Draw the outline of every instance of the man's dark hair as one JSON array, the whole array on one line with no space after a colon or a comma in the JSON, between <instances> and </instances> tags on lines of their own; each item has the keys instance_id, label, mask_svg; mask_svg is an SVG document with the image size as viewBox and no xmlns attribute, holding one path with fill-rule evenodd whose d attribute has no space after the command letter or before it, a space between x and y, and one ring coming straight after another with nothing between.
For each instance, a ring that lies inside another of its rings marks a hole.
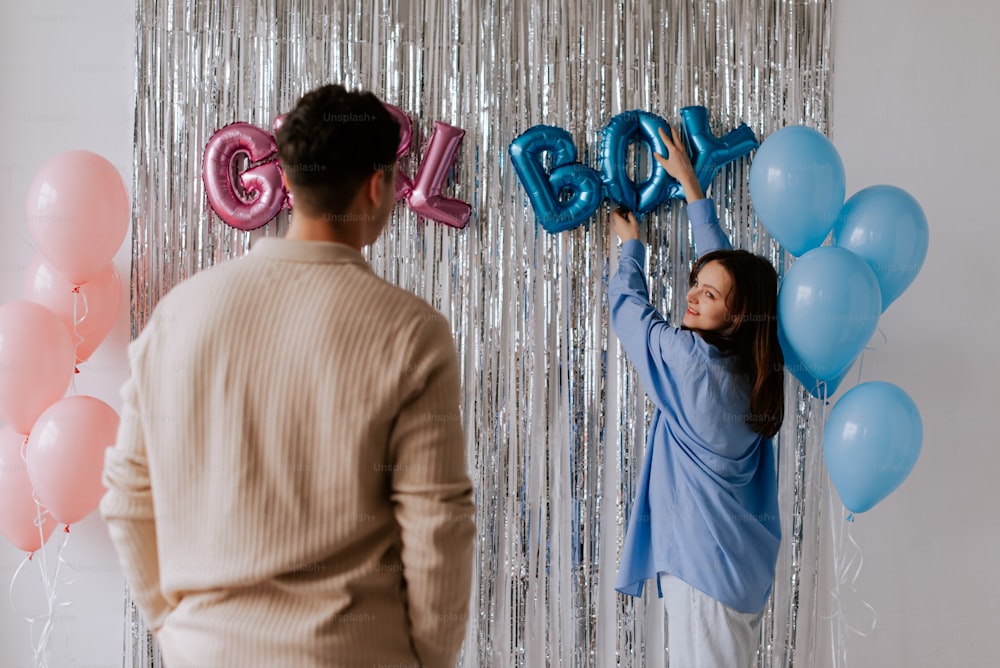
<instances>
[{"instance_id":1,"label":"man's dark hair","mask_svg":"<svg viewBox=\"0 0 1000 668\"><path fill-rule=\"evenodd\" d=\"M400 125L376 96L369 92L346 90L343 86L330 84L318 88L304 95L286 116L277 134L280 164L295 195L294 206L311 215L337 215L346 210L362 182L377 170L391 173L400 139Z\"/></svg>"}]
</instances>

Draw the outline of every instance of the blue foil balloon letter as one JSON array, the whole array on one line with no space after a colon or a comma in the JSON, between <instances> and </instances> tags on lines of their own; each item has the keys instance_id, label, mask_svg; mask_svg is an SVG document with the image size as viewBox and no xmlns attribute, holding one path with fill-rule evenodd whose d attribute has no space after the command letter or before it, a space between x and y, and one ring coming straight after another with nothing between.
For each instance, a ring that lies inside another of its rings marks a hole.
<instances>
[{"instance_id":1,"label":"blue foil balloon letter","mask_svg":"<svg viewBox=\"0 0 1000 668\"><path fill-rule=\"evenodd\" d=\"M667 149L658 132L661 127L669 136L670 129L666 121L657 115L641 111L628 111L613 117L604 129L600 153L601 174L607 197L640 215L651 210L671 197L673 185L676 190L676 182L659 164L652 160L651 151L666 155ZM631 178L627 170L629 145L637 142L645 144L651 152L649 153L650 173L642 182L637 184Z\"/></svg>"},{"instance_id":2,"label":"blue foil balloon letter","mask_svg":"<svg viewBox=\"0 0 1000 668\"><path fill-rule=\"evenodd\" d=\"M745 123L720 138L715 137L710 129L707 109L703 106L683 107L680 111L682 119L685 142L701 188L707 191L719 169L724 165L745 156L758 147L759 143L751 129ZM678 191L677 198L684 198L683 193Z\"/></svg>"},{"instance_id":3,"label":"blue foil balloon letter","mask_svg":"<svg viewBox=\"0 0 1000 668\"><path fill-rule=\"evenodd\" d=\"M514 168L526 192L535 212L538 223L548 232L555 233L571 229L580 225L594 213L602 200L602 190L600 177L594 170L576 161L577 153L572 137L567 131L556 127L539 125L532 127L512 141L509 151ZM551 173L546 172L543 156L548 151L552 166Z\"/></svg>"}]
</instances>

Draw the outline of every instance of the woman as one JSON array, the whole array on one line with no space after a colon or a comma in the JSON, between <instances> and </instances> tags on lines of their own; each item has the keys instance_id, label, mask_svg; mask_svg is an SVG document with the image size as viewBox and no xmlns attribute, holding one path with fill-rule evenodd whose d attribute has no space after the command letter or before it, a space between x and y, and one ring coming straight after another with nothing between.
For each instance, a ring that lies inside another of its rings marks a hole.
<instances>
[{"instance_id":1,"label":"woman","mask_svg":"<svg viewBox=\"0 0 1000 668\"><path fill-rule=\"evenodd\" d=\"M697 252L701 253L691 272L686 311L680 328L672 326L651 306L644 274L645 249L633 214L612 213L614 229L623 242L618 269L608 286L612 326L656 408L650 426L643 466L631 512L616 588L627 595L641 596L645 579L655 577L668 614L668 645L671 666L735 668L754 664L762 611L770 594L780 538L774 449L771 442L783 420L783 359L776 335L777 275L766 260L745 251L733 251L718 221L712 201L705 198L676 130L671 138L661 131L669 156L653 156L684 188Z\"/></svg>"}]
</instances>

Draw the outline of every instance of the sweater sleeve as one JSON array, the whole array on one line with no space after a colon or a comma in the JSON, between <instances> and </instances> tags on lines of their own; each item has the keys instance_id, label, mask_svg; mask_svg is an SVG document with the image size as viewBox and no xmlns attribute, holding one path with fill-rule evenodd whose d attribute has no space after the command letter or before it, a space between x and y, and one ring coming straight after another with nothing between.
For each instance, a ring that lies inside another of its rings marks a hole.
<instances>
[{"instance_id":1,"label":"sweater sleeve","mask_svg":"<svg viewBox=\"0 0 1000 668\"><path fill-rule=\"evenodd\" d=\"M106 450L102 484L108 489L101 502L100 508L132 595L151 629L157 631L171 607L161 593L156 528L150 477L146 453L138 386L135 376L136 367L135 356L132 354L132 377L122 388L122 413L115 445Z\"/></svg>"},{"instance_id":2,"label":"sweater sleeve","mask_svg":"<svg viewBox=\"0 0 1000 668\"><path fill-rule=\"evenodd\" d=\"M645 247L639 240L630 240L623 243L617 271L609 283L611 324L623 348L639 375L648 394L657 406L664 409L676 396L676 379L680 371L690 365L694 357L696 343L691 332L672 327L651 304L644 274Z\"/></svg>"},{"instance_id":3,"label":"sweater sleeve","mask_svg":"<svg viewBox=\"0 0 1000 668\"><path fill-rule=\"evenodd\" d=\"M392 493L395 514L401 529L401 556L406 587L411 637L415 650L423 666L452 666L465 636L471 580L475 509L472 498L472 485L466 470L464 437L461 419L458 362L450 327L442 316L423 318L417 327L407 370L410 390L397 417L390 439L390 458L393 472Z\"/></svg>"},{"instance_id":4,"label":"sweater sleeve","mask_svg":"<svg viewBox=\"0 0 1000 668\"><path fill-rule=\"evenodd\" d=\"M716 250L728 250L732 248L731 243L719 222L714 201L708 197L688 204L687 211L694 239L694 246L697 257Z\"/></svg>"}]
</instances>

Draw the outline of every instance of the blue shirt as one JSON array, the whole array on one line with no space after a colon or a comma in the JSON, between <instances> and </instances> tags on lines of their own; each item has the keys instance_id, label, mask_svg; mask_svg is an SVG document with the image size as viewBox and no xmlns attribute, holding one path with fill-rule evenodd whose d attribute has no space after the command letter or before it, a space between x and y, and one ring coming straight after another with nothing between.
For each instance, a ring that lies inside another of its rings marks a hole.
<instances>
[{"instance_id":1,"label":"blue shirt","mask_svg":"<svg viewBox=\"0 0 1000 668\"><path fill-rule=\"evenodd\" d=\"M650 426L643 465L631 509L616 587L622 593L640 597L645 580L661 572L669 573L735 610L752 613L762 611L770 594L780 540L775 457L771 440L753 432L750 420L750 380L737 371L737 360L704 341L697 333L671 326L651 305L644 272L645 248L637 239L624 242L617 271L608 285L612 326L656 408ZM698 253L732 247L718 223L713 202L705 198L687 206Z\"/></svg>"}]
</instances>

